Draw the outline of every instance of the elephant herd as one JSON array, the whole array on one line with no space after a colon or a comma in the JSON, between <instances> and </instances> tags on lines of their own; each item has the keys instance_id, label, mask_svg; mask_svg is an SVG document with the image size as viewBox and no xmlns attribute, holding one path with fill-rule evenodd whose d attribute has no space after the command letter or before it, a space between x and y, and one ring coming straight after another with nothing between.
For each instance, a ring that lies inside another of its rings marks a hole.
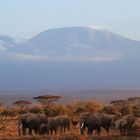
<instances>
[{"instance_id":1,"label":"elephant herd","mask_svg":"<svg viewBox=\"0 0 140 140\"><path fill-rule=\"evenodd\" d=\"M52 134L54 133L56 134L59 129L61 133L64 132L71 130L70 129L70 119L68 117L64 116L58 116L54 118L48 118L43 114L26 113L26 114L21 115L19 118L18 128L19 134L20 136L21 134L25 135L27 134L27 130L28 130L28 134L31 135L34 130L35 134L50 134L48 133Z\"/></svg>"},{"instance_id":2,"label":"elephant herd","mask_svg":"<svg viewBox=\"0 0 140 140\"><path fill-rule=\"evenodd\" d=\"M135 121L135 117L132 115L127 115L123 117L119 118L115 115L106 114L102 114L82 113L80 116L79 121L77 127L79 126L80 134L86 134L92 135L94 130L99 136L103 129L106 130L107 133L109 133L111 129L116 130L116 129L119 130L120 134L128 134L132 133L132 127ZM69 117L65 116L59 116L51 118L47 118L44 114L42 114L27 113L20 116L19 119L18 127L19 135L24 135L28 134L32 136L33 130L35 134L41 134L39 135L46 134L57 134L58 132L63 133L65 133L67 130L68 132L70 131L71 121Z\"/></svg>"},{"instance_id":3,"label":"elephant herd","mask_svg":"<svg viewBox=\"0 0 140 140\"><path fill-rule=\"evenodd\" d=\"M80 120L80 133L83 134L85 133L85 130L89 135L93 134L93 131L97 132L97 133L99 136L103 128L108 134L111 129L113 130L116 130L120 132L121 135L127 134L125 135L132 134L132 128L135 121L135 117L132 115L127 115L123 117L118 117L117 115L105 114L95 114L87 113L83 113L82 115L81 113Z\"/></svg>"}]
</instances>

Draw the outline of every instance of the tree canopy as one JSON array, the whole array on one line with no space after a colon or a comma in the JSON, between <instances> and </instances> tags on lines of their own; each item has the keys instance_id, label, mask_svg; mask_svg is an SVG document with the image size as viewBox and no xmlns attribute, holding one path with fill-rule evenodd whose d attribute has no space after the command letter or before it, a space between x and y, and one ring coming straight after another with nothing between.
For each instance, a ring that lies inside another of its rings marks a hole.
<instances>
[{"instance_id":1,"label":"tree canopy","mask_svg":"<svg viewBox=\"0 0 140 140\"><path fill-rule=\"evenodd\" d=\"M39 96L32 98L38 101L42 104L45 105L49 105L53 103L54 102L58 101L61 97L60 96L48 95L41 95L43 96Z\"/></svg>"}]
</instances>

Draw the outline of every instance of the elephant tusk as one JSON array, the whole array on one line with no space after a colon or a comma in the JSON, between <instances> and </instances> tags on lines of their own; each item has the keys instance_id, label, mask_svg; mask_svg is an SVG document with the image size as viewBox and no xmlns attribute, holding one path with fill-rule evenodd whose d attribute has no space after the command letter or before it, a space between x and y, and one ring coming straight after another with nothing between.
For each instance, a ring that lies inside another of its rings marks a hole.
<instances>
[{"instance_id":1,"label":"elephant tusk","mask_svg":"<svg viewBox=\"0 0 140 140\"><path fill-rule=\"evenodd\" d=\"M79 128L80 124L78 123L76 127L77 128Z\"/></svg>"},{"instance_id":2,"label":"elephant tusk","mask_svg":"<svg viewBox=\"0 0 140 140\"><path fill-rule=\"evenodd\" d=\"M83 122L80 128L83 128L84 124Z\"/></svg>"},{"instance_id":3,"label":"elephant tusk","mask_svg":"<svg viewBox=\"0 0 140 140\"><path fill-rule=\"evenodd\" d=\"M22 129L22 122L18 127L18 129Z\"/></svg>"}]
</instances>

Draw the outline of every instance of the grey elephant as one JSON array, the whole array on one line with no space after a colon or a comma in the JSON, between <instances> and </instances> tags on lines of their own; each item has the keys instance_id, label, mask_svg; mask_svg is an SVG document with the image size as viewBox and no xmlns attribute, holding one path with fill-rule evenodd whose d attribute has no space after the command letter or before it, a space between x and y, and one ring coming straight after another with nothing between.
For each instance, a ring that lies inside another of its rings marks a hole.
<instances>
[{"instance_id":1,"label":"grey elephant","mask_svg":"<svg viewBox=\"0 0 140 140\"><path fill-rule=\"evenodd\" d=\"M24 114L19 117L19 121L18 125L19 135L21 135L21 131L22 129L22 134L25 135L26 133L27 128L28 130L30 135L32 135L32 131L34 130L36 135L38 132L39 134L40 128L40 127L42 124L46 124L46 125L48 124L48 120L46 116L43 114L25 113L27 114Z\"/></svg>"},{"instance_id":2,"label":"grey elephant","mask_svg":"<svg viewBox=\"0 0 140 140\"><path fill-rule=\"evenodd\" d=\"M58 116L55 118L57 123L58 127L59 128L61 133L64 132L65 132L67 131L65 130L70 131L70 121L69 117L65 116Z\"/></svg>"},{"instance_id":3,"label":"grey elephant","mask_svg":"<svg viewBox=\"0 0 140 140\"><path fill-rule=\"evenodd\" d=\"M118 131L119 129L119 131L121 135L125 135L127 131L127 120L122 118L118 120L115 122L115 127Z\"/></svg>"},{"instance_id":4,"label":"grey elephant","mask_svg":"<svg viewBox=\"0 0 140 140\"><path fill-rule=\"evenodd\" d=\"M56 135L57 133L58 127L58 123L56 119L57 118L49 118L48 121L48 129L51 134L55 133Z\"/></svg>"},{"instance_id":5,"label":"grey elephant","mask_svg":"<svg viewBox=\"0 0 140 140\"><path fill-rule=\"evenodd\" d=\"M41 124L39 134L41 135L45 134L49 134L49 128L47 124Z\"/></svg>"},{"instance_id":6,"label":"grey elephant","mask_svg":"<svg viewBox=\"0 0 140 140\"><path fill-rule=\"evenodd\" d=\"M133 132L132 128L134 123L135 123L136 118L132 115L129 115L125 118L127 118L127 134L129 135L130 133L130 136Z\"/></svg>"},{"instance_id":7,"label":"grey elephant","mask_svg":"<svg viewBox=\"0 0 140 140\"><path fill-rule=\"evenodd\" d=\"M133 125L135 122L135 117L132 115L126 115L124 116L117 121L115 125L117 130L119 130L120 134L123 135L127 135L132 134L133 130L132 129Z\"/></svg>"},{"instance_id":8,"label":"grey elephant","mask_svg":"<svg viewBox=\"0 0 140 140\"><path fill-rule=\"evenodd\" d=\"M104 128L107 132L108 134L110 129L110 128L114 128L115 126L115 115L105 114L99 114L99 113L97 114L85 113L81 115L80 118L80 133L83 134L84 134L85 129L87 128L87 132L88 134L92 134L94 129L95 130L96 130L98 134L99 135L100 135L101 129L102 128Z\"/></svg>"},{"instance_id":9,"label":"grey elephant","mask_svg":"<svg viewBox=\"0 0 140 140\"><path fill-rule=\"evenodd\" d=\"M101 129L101 124L100 117L98 115L89 113L84 113L80 115L80 133L83 134L84 134L86 127L87 129L87 133L91 135L93 132L93 130L96 130L98 134L99 135L100 135Z\"/></svg>"},{"instance_id":10,"label":"grey elephant","mask_svg":"<svg viewBox=\"0 0 140 140\"><path fill-rule=\"evenodd\" d=\"M99 116L101 123L101 127L105 129L107 132L108 134L110 130L111 129L115 129L115 122L117 119L115 115L107 114L100 114Z\"/></svg>"}]
</instances>

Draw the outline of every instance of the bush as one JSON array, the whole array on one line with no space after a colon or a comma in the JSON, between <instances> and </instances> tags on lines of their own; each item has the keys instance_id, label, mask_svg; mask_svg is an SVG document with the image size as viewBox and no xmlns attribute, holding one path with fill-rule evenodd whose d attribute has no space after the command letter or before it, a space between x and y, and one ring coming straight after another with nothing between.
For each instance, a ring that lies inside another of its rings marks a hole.
<instances>
[{"instance_id":1,"label":"bush","mask_svg":"<svg viewBox=\"0 0 140 140\"><path fill-rule=\"evenodd\" d=\"M30 107L29 110L30 113L34 113L37 114L42 113L43 109L41 106L32 106L34 107Z\"/></svg>"},{"instance_id":2,"label":"bush","mask_svg":"<svg viewBox=\"0 0 140 140\"><path fill-rule=\"evenodd\" d=\"M132 107L132 111L134 116L136 117L140 117L140 105L136 105Z\"/></svg>"},{"instance_id":3,"label":"bush","mask_svg":"<svg viewBox=\"0 0 140 140\"><path fill-rule=\"evenodd\" d=\"M129 106L122 106L119 111L123 116L126 115L131 114L132 110L131 112L132 108Z\"/></svg>"},{"instance_id":4,"label":"bush","mask_svg":"<svg viewBox=\"0 0 140 140\"><path fill-rule=\"evenodd\" d=\"M116 114L116 110L115 107L114 107L110 105L111 106L104 106L102 111L103 113L112 114Z\"/></svg>"},{"instance_id":5,"label":"bush","mask_svg":"<svg viewBox=\"0 0 140 140\"><path fill-rule=\"evenodd\" d=\"M67 106L68 110L68 111L71 116L76 115L76 116L79 115L84 112L88 112L93 113L101 111L103 109L103 105L101 103L94 101L81 101L79 102L75 102ZM71 111L71 115L70 113Z\"/></svg>"},{"instance_id":6,"label":"bush","mask_svg":"<svg viewBox=\"0 0 140 140\"><path fill-rule=\"evenodd\" d=\"M46 115L46 116L50 117L54 117L59 115L63 115L67 114L67 110L65 106L56 104L53 104L48 107L46 106L47 107L43 107L45 108L43 109Z\"/></svg>"}]
</instances>

